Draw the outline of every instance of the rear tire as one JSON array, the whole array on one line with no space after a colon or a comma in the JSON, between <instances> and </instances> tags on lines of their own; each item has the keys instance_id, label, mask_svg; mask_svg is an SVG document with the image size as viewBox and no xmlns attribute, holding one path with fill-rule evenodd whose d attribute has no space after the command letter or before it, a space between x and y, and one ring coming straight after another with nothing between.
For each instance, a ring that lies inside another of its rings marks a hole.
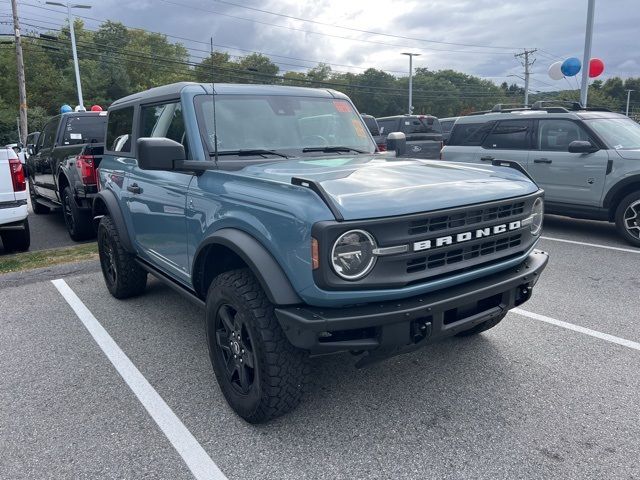
<instances>
[{"instance_id":1,"label":"rear tire","mask_svg":"<svg viewBox=\"0 0 640 480\"><path fill-rule=\"evenodd\" d=\"M29 193L31 205L33 212L37 215L50 213L50 209L48 207L41 204L37 202L37 196L33 187L29 181Z\"/></svg>"},{"instance_id":2,"label":"rear tire","mask_svg":"<svg viewBox=\"0 0 640 480\"><path fill-rule=\"evenodd\" d=\"M622 199L616 210L615 217L615 221L618 232L627 242L636 247L640 247L640 192L633 192Z\"/></svg>"},{"instance_id":3,"label":"rear tire","mask_svg":"<svg viewBox=\"0 0 640 480\"><path fill-rule=\"evenodd\" d=\"M28 219L25 219L23 223L24 229L18 230L5 231L0 234L5 251L12 252L23 252L28 250L30 246L30 232Z\"/></svg>"},{"instance_id":4,"label":"rear tire","mask_svg":"<svg viewBox=\"0 0 640 480\"><path fill-rule=\"evenodd\" d=\"M244 268L223 273L214 279L208 291L206 307L206 330L210 357L215 375L225 398L233 410L249 423L261 423L282 415L294 409L301 401L309 372L309 359L307 353L292 346L287 339L274 314L274 308L249 268Z\"/></svg>"},{"instance_id":5,"label":"rear tire","mask_svg":"<svg viewBox=\"0 0 640 480\"><path fill-rule=\"evenodd\" d=\"M494 318L481 323L475 326L470 329L460 332L455 335L458 337L463 337L475 335L488 330L494 327L502 321L505 317L508 312L504 312L504 313Z\"/></svg>"},{"instance_id":6,"label":"rear tire","mask_svg":"<svg viewBox=\"0 0 640 480\"><path fill-rule=\"evenodd\" d=\"M147 272L136 263L135 256L128 253L123 247L114 223L109 216L104 216L100 222L98 230L98 250L102 272L109 292L116 298L123 299L139 295L145 290L147 278Z\"/></svg>"},{"instance_id":7,"label":"rear tire","mask_svg":"<svg viewBox=\"0 0 640 480\"><path fill-rule=\"evenodd\" d=\"M91 216L90 211L82 210L78 207L70 187L68 186L63 189L62 196L62 206L63 214L68 233L74 241L80 241L87 240L94 237L95 233Z\"/></svg>"}]
</instances>

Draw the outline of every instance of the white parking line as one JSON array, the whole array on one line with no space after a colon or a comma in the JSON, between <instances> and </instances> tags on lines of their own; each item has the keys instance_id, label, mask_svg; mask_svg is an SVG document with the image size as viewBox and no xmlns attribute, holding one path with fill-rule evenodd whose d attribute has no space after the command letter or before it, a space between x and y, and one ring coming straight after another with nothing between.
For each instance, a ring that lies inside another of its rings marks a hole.
<instances>
[{"instance_id":1,"label":"white parking line","mask_svg":"<svg viewBox=\"0 0 640 480\"><path fill-rule=\"evenodd\" d=\"M104 353L182 458L196 479L201 480L225 480L225 476L191 433L102 326L71 288L62 279L52 280L53 284L71 307Z\"/></svg>"},{"instance_id":2,"label":"white parking line","mask_svg":"<svg viewBox=\"0 0 640 480\"><path fill-rule=\"evenodd\" d=\"M631 253L640 254L640 249L636 249L616 247L604 245L590 243L571 240L557 238L544 236L540 236L541 239L560 242L580 245L600 248Z\"/></svg>"},{"instance_id":3,"label":"white parking line","mask_svg":"<svg viewBox=\"0 0 640 480\"><path fill-rule=\"evenodd\" d=\"M578 332L613 343L630 348L635 350L640 351L640 343L632 341L604 333L580 326L528 311L517 308L510 310L515 313L529 318L547 323Z\"/></svg>"}]
</instances>

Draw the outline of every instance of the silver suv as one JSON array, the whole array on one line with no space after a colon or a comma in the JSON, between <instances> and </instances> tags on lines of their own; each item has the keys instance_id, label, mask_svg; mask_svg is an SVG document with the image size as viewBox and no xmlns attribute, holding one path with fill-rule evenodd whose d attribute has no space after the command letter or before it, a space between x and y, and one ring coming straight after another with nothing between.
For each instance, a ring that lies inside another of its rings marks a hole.
<instances>
[{"instance_id":1,"label":"silver suv","mask_svg":"<svg viewBox=\"0 0 640 480\"><path fill-rule=\"evenodd\" d=\"M481 163L503 160L517 161L545 191L546 213L614 222L621 236L632 245L640 247L640 125L626 116L601 109L582 109L579 105L561 106L546 106L541 101L528 108L502 110L497 106L491 111L459 118L454 125L448 144L443 148L441 158L447 161Z\"/></svg>"}]
</instances>

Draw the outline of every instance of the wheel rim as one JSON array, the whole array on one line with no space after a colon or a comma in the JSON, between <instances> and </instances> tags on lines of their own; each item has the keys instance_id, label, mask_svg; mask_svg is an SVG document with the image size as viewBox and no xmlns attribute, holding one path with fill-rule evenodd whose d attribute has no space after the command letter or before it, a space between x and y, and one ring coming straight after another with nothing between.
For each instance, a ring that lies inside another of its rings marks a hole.
<instances>
[{"instance_id":1,"label":"wheel rim","mask_svg":"<svg viewBox=\"0 0 640 480\"><path fill-rule=\"evenodd\" d=\"M71 205L71 200L69 196L70 195L66 195L64 199L63 207L63 211L66 223L70 232L73 232L75 227L75 221L74 223L73 213Z\"/></svg>"},{"instance_id":2,"label":"wheel rim","mask_svg":"<svg viewBox=\"0 0 640 480\"><path fill-rule=\"evenodd\" d=\"M102 269L106 279L112 285L116 284L117 276L117 272L113 248L107 236L103 233L101 240L100 258Z\"/></svg>"},{"instance_id":3,"label":"wheel rim","mask_svg":"<svg viewBox=\"0 0 640 480\"><path fill-rule=\"evenodd\" d=\"M640 239L640 200L637 200L628 206L624 214L623 218L624 226L628 233L634 237Z\"/></svg>"},{"instance_id":4,"label":"wheel rim","mask_svg":"<svg viewBox=\"0 0 640 480\"><path fill-rule=\"evenodd\" d=\"M246 395L251 391L256 379L256 372L255 367L256 363L253 343L246 324L237 310L228 304L222 304L216 313L215 322L215 338L209 340L215 344L215 348L227 380L238 393Z\"/></svg>"}]
</instances>

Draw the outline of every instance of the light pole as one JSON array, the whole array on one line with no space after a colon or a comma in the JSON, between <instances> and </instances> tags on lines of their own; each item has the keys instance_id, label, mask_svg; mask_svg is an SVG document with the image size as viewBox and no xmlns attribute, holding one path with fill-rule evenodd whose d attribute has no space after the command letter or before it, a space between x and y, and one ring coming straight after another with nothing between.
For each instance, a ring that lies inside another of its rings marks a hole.
<instances>
[{"instance_id":1,"label":"light pole","mask_svg":"<svg viewBox=\"0 0 640 480\"><path fill-rule=\"evenodd\" d=\"M411 115L413 110L412 99L412 85L413 71L412 60L414 56L419 56L422 54L416 53L412 53L404 52L401 54L409 56L409 93L408 110L408 114Z\"/></svg>"},{"instance_id":2,"label":"light pole","mask_svg":"<svg viewBox=\"0 0 640 480\"><path fill-rule=\"evenodd\" d=\"M588 0L587 19L585 37L584 56L583 56L580 101L582 107L587 107L589 68L591 53L595 4L595 0Z\"/></svg>"},{"instance_id":3,"label":"light pole","mask_svg":"<svg viewBox=\"0 0 640 480\"><path fill-rule=\"evenodd\" d=\"M73 56L78 98L78 104L81 109L84 109L82 90L80 76L74 28L74 21L71 14L71 8L84 9L88 9L93 8L89 5L53 2L51 1L46 1L46 4L65 7L67 8L68 18L70 29L70 33L72 45L72 50Z\"/></svg>"},{"instance_id":4,"label":"light pole","mask_svg":"<svg viewBox=\"0 0 640 480\"><path fill-rule=\"evenodd\" d=\"M627 92L627 96L626 111L626 115L628 118L629 114L630 98L631 92L634 92L635 90L628 89Z\"/></svg>"}]
</instances>

